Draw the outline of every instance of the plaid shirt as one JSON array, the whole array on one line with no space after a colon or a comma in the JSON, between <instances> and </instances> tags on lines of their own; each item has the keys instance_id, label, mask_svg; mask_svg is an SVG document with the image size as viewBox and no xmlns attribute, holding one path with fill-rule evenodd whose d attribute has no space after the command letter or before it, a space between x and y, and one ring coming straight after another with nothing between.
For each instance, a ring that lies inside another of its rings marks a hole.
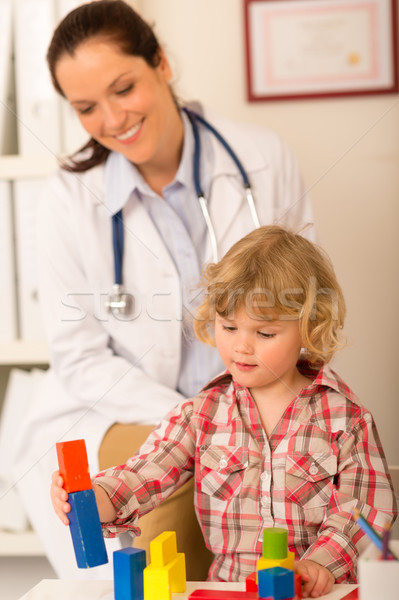
<instances>
[{"instance_id":1,"label":"plaid shirt","mask_svg":"<svg viewBox=\"0 0 399 600\"><path fill-rule=\"evenodd\" d=\"M195 507L206 543L215 556L208 577L215 581L240 581L256 569L256 562L262 552L262 532L264 528L276 526L288 529L289 550L294 551L297 559L311 559L327 567L338 581L356 582L356 558L369 542L351 516L352 509L357 506L373 526L381 532L385 524L393 521L396 515L396 503L381 443L371 414L361 406L353 393L337 375L327 367L311 372L309 366L299 365L301 371L314 380L288 406L268 440L254 402L248 390L237 384L227 372L211 381L197 397L184 401L173 410L126 465L100 473L95 479L108 493L117 511L117 520L104 525L104 535L112 537L127 530L139 535L138 517L158 505L191 477L195 477Z\"/></svg>"}]
</instances>

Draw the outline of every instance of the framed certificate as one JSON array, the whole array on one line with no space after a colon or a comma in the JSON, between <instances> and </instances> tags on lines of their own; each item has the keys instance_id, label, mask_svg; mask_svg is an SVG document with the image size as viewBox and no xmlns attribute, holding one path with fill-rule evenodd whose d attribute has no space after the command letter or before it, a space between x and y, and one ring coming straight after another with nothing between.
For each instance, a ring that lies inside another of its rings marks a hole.
<instances>
[{"instance_id":1,"label":"framed certificate","mask_svg":"<svg viewBox=\"0 0 399 600\"><path fill-rule=\"evenodd\" d=\"M249 101L255 101L393 93L398 92L397 23L397 0L244 0L247 80L247 95Z\"/></svg>"}]
</instances>

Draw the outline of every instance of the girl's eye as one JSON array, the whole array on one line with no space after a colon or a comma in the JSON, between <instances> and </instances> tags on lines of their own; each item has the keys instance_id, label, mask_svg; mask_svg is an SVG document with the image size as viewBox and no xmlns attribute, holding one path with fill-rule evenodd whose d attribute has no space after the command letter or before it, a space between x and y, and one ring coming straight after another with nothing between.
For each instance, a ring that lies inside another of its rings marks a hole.
<instances>
[{"instance_id":1,"label":"girl's eye","mask_svg":"<svg viewBox=\"0 0 399 600\"><path fill-rule=\"evenodd\" d=\"M236 327L225 325L223 325L223 329L226 331L231 332L236 331Z\"/></svg>"},{"instance_id":2,"label":"girl's eye","mask_svg":"<svg viewBox=\"0 0 399 600\"><path fill-rule=\"evenodd\" d=\"M260 332L259 330L259 334L262 338L269 339L275 337L276 334L272 333Z\"/></svg>"}]
</instances>

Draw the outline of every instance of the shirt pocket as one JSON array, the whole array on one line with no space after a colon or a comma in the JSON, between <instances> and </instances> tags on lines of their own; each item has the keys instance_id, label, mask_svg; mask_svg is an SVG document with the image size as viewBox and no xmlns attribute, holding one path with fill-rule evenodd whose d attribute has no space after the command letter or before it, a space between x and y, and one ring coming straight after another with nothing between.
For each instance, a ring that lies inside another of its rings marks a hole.
<instances>
[{"instance_id":1,"label":"shirt pocket","mask_svg":"<svg viewBox=\"0 0 399 600\"><path fill-rule=\"evenodd\" d=\"M200 479L201 491L206 494L217 498L221 500L229 500L239 492L241 488L245 471L248 466L248 449L226 446L212 446L200 451Z\"/></svg>"},{"instance_id":2,"label":"shirt pocket","mask_svg":"<svg viewBox=\"0 0 399 600\"><path fill-rule=\"evenodd\" d=\"M324 506L329 503L333 488L333 483L334 477L337 473L337 457L332 453L321 453L303 454L298 452L287 455L286 460L286 496L288 500L302 506L305 510Z\"/></svg>"}]
</instances>

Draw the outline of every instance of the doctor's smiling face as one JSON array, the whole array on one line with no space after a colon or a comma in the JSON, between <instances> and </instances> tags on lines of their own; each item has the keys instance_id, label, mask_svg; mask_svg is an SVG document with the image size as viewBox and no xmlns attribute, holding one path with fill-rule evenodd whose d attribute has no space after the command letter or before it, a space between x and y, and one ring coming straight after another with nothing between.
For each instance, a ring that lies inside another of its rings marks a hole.
<instances>
[{"instance_id":1,"label":"doctor's smiling face","mask_svg":"<svg viewBox=\"0 0 399 600\"><path fill-rule=\"evenodd\" d=\"M165 55L159 50L159 64L153 68L144 58L124 53L114 41L101 37L94 37L79 45L72 55L66 54L62 55L56 65L56 76L63 93L77 114L84 129L102 145L111 150L119 152L125 156L141 170L152 169L174 170L178 168L183 142L183 125L170 88L171 70Z\"/></svg>"}]
</instances>

